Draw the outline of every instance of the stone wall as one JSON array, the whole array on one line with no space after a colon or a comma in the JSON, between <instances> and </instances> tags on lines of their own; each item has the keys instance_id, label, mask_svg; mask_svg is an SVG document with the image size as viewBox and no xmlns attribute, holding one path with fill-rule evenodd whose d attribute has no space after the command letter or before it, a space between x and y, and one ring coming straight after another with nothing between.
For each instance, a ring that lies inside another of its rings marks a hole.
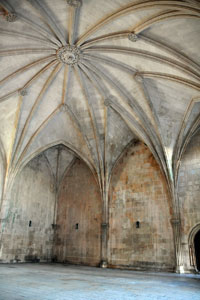
<instances>
[{"instance_id":1,"label":"stone wall","mask_svg":"<svg viewBox=\"0 0 200 300\"><path fill-rule=\"evenodd\" d=\"M139 141L138 144L128 149L118 163L113 173L110 191L110 209L109 213L110 217L109 230L109 262L110 266L124 267L140 269L157 269L172 270L175 264L172 228L170 223L171 215L170 203L165 180L158 165L147 147ZM140 222L140 228L136 228L136 221Z\"/></svg>"},{"instance_id":2,"label":"stone wall","mask_svg":"<svg viewBox=\"0 0 200 300\"><path fill-rule=\"evenodd\" d=\"M10 193L5 198L3 204L3 217L1 230L2 238L0 252L0 258L1 262L48 261L52 260L77 264L99 265L101 260L101 239L102 203L99 186L90 170L84 162L76 159L63 178L56 194L55 175L58 167L55 163L57 156L53 159L48 151L30 161L16 178ZM139 269L172 270L175 265L173 235L170 220L172 216L172 211L170 197L167 190L166 181L158 165L146 145L141 142L137 142L127 149L114 168L111 180L109 195L109 224L108 263L110 267L115 267ZM181 218L181 242L184 271L195 271L189 246L189 238L192 231L200 222L200 134L196 134L189 144L183 156L179 172L178 190ZM73 155L69 160L67 155L60 167L67 170L68 162L72 163ZM135 228L138 220L140 228ZM56 223L56 228L51 226Z\"/></svg>"},{"instance_id":3,"label":"stone wall","mask_svg":"<svg viewBox=\"0 0 200 300\"><path fill-rule=\"evenodd\" d=\"M181 163L179 174L179 178L178 193L180 206L181 218L182 249L183 253L183 260L184 270L187 271L194 270L194 267L192 265L192 260L189 254L189 236L193 228L199 224L200 226L200 133L193 137L184 154Z\"/></svg>"},{"instance_id":4,"label":"stone wall","mask_svg":"<svg viewBox=\"0 0 200 300\"><path fill-rule=\"evenodd\" d=\"M5 172L4 168L4 164L3 157L1 155L1 150L0 152L0 205L1 207L2 196L3 187L4 173ZM0 209L0 215L1 213L1 208Z\"/></svg>"},{"instance_id":5,"label":"stone wall","mask_svg":"<svg viewBox=\"0 0 200 300\"><path fill-rule=\"evenodd\" d=\"M76 264L99 265L101 259L100 254L101 232L101 224L102 210L101 199L98 186L93 175L89 169L84 163L77 159L76 161L64 178L59 190L57 214L57 234L55 250L55 256L59 262L67 262Z\"/></svg>"},{"instance_id":6,"label":"stone wall","mask_svg":"<svg viewBox=\"0 0 200 300\"><path fill-rule=\"evenodd\" d=\"M55 196L53 179L44 156L40 155L28 163L17 177L10 193L4 201L3 209L4 213L1 231L2 231L2 236L0 257L2 262L46 261L50 261L52 256L53 234L52 225L54 216Z\"/></svg>"}]
</instances>

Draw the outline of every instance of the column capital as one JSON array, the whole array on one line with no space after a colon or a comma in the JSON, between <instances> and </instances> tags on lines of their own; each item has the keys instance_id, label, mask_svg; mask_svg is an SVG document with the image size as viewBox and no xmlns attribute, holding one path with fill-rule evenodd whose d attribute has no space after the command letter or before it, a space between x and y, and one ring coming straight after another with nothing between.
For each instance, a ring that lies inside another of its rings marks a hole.
<instances>
[{"instance_id":1,"label":"column capital","mask_svg":"<svg viewBox=\"0 0 200 300\"><path fill-rule=\"evenodd\" d=\"M106 230L109 226L109 224L107 223L102 223L101 226L102 228L106 228Z\"/></svg>"},{"instance_id":2,"label":"column capital","mask_svg":"<svg viewBox=\"0 0 200 300\"><path fill-rule=\"evenodd\" d=\"M180 225L181 222L179 218L173 218L170 220L172 225Z\"/></svg>"}]
</instances>

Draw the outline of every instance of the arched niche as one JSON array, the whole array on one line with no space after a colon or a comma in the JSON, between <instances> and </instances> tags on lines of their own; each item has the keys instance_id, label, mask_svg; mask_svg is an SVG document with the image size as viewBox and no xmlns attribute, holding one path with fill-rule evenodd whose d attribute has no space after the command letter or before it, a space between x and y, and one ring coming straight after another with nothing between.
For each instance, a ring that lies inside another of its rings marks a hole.
<instances>
[{"instance_id":1,"label":"arched niche","mask_svg":"<svg viewBox=\"0 0 200 300\"><path fill-rule=\"evenodd\" d=\"M110 266L115 267L139 269L173 270L175 265L174 248L172 227L170 221L172 213L171 202L165 177L162 173L158 164L147 146L142 142L139 141L134 143L127 148L113 170L110 186L109 199L109 233L108 262Z\"/></svg>"},{"instance_id":2,"label":"arched niche","mask_svg":"<svg viewBox=\"0 0 200 300\"><path fill-rule=\"evenodd\" d=\"M193 257L193 254L191 254L191 238L189 242L187 238L191 235L191 231L200 221L200 163L200 132L197 132L192 138L187 147L182 157L178 175L178 184L177 193L179 201L180 214L181 222L181 246L183 266L185 272L194 272L194 265L191 265Z\"/></svg>"},{"instance_id":3,"label":"arched niche","mask_svg":"<svg viewBox=\"0 0 200 300\"><path fill-rule=\"evenodd\" d=\"M76 158L73 163L68 172L66 172L60 184L58 193L56 230L56 234L54 251L55 261L63 262L96 266L100 265L101 255L101 234L102 212L102 205L99 187L89 167L80 159Z\"/></svg>"},{"instance_id":4,"label":"arched niche","mask_svg":"<svg viewBox=\"0 0 200 300\"><path fill-rule=\"evenodd\" d=\"M95 176L96 176L96 172L93 166L89 160L77 149L74 146L67 142L63 140L57 140L42 146L38 148L34 151L30 153L26 156L23 159L16 167L14 172L9 180L8 190L12 188L12 185L18 173L20 173L23 168L34 158L42 153L44 153L50 149L54 149L61 147L67 151L74 154L74 156L78 157L86 163L89 167L94 175Z\"/></svg>"},{"instance_id":5,"label":"arched niche","mask_svg":"<svg viewBox=\"0 0 200 300\"><path fill-rule=\"evenodd\" d=\"M5 262L26 262L47 261L51 261L53 235L52 226L54 215L55 199L54 182L50 168L44 155L44 152L29 161L28 163L18 174L15 178L12 187L7 194L4 203L5 208L2 225L2 229L3 233L1 242L2 246L1 256L1 260Z\"/></svg>"},{"instance_id":6,"label":"arched niche","mask_svg":"<svg viewBox=\"0 0 200 300\"><path fill-rule=\"evenodd\" d=\"M193 271L200 272L200 247L199 247L198 251L199 250L197 254L197 247L195 247L197 242L196 240L195 242L195 238L200 235L200 223L193 227L189 235L188 241L189 251L190 261L190 265L193 269Z\"/></svg>"},{"instance_id":7,"label":"arched niche","mask_svg":"<svg viewBox=\"0 0 200 300\"><path fill-rule=\"evenodd\" d=\"M1 154L1 149L0 152L0 203L1 204L2 198L3 194L2 196L3 190L3 186L5 174L5 164L3 158ZM1 205L0 206L1 209Z\"/></svg>"},{"instance_id":8,"label":"arched niche","mask_svg":"<svg viewBox=\"0 0 200 300\"><path fill-rule=\"evenodd\" d=\"M7 165L6 159L5 152L1 139L0 140L0 214L1 216L1 212L3 200L3 193L5 178L6 169Z\"/></svg>"},{"instance_id":9,"label":"arched niche","mask_svg":"<svg viewBox=\"0 0 200 300\"><path fill-rule=\"evenodd\" d=\"M3 233L1 242L2 248L0 259L5 262L42 261L52 261L54 236L55 230L54 225L56 221L57 190L62 177L74 158L74 154L63 145L59 144L44 150L36 155L23 166L16 175L4 202L5 207L2 224L2 229Z\"/></svg>"}]
</instances>

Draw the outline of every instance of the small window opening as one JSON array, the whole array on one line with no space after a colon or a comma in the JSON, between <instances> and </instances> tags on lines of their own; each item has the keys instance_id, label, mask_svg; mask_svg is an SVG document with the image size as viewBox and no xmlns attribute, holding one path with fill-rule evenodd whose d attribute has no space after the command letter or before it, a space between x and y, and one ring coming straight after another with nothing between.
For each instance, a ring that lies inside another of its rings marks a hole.
<instances>
[{"instance_id":1,"label":"small window opening","mask_svg":"<svg viewBox=\"0 0 200 300\"><path fill-rule=\"evenodd\" d=\"M80 224L76 223L75 228L77 231L79 229L79 225Z\"/></svg>"},{"instance_id":2,"label":"small window opening","mask_svg":"<svg viewBox=\"0 0 200 300\"><path fill-rule=\"evenodd\" d=\"M140 222L138 220L136 223L136 228L140 228Z\"/></svg>"},{"instance_id":3,"label":"small window opening","mask_svg":"<svg viewBox=\"0 0 200 300\"><path fill-rule=\"evenodd\" d=\"M29 223L29 227L33 226L32 225L32 221L30 219Z\"/></svg>"}]
</instances>

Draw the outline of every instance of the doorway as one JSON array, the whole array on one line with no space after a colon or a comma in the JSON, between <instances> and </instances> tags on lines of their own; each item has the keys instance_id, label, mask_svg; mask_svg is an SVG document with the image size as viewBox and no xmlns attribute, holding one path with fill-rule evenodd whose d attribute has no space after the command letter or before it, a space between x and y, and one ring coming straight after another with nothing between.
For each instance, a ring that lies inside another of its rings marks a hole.
<instances>
[{"instance_id":1,"label":"doorway","mask_svg":"<svg viewBox=\"0 0 200 300\"><path fill-rule=\"evenodd\" d=\"M195 250L196 264L197 269L200 273L200 229L196 234L194 238L194 248Z\"/></svg>"}]
</instances>

